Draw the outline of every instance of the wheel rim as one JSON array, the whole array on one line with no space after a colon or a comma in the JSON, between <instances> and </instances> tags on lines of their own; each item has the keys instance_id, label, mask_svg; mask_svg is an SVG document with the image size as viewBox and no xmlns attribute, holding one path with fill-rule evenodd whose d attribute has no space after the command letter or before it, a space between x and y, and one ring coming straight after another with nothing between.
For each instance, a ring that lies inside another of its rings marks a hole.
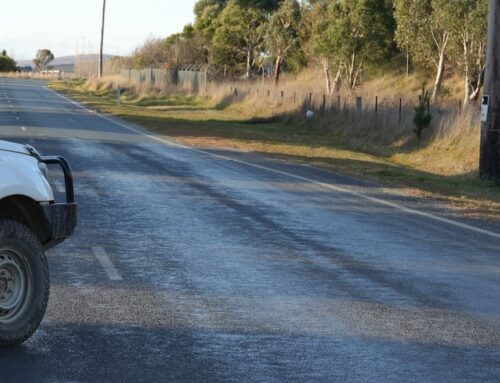
<instances>
[{"instance_id":1,"label":"wheel rim","mask_svg":"<svg viewBox=\"0 0 500 383\"><path fill-rule=\"evenodd\" d=\"M27 259L13 249L5 248L0 248L0 324L8 324L16 321L27 309L33 288L32 273Z\"/></svg>"}]
</instances>

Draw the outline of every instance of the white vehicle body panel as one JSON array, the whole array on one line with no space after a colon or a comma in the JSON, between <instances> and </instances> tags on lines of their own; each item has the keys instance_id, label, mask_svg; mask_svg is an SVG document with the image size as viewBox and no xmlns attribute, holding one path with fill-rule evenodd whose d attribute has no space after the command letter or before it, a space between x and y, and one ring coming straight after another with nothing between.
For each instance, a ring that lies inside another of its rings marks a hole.
<instances>
[{"instance_id":1,"label":"white vehicle body panel","mask_svg":"<svg viewBox=\"0 0 500 383\"><path fill-rule=\"evenodd\" d=\"M6 197L16 195L26 196L37 202L50 202L54 200L52 189L38 167L38 160L29 154L28 150L22 145L17 144L4 141L0 141L0 200Z\"/></svg>"}]
</instances>

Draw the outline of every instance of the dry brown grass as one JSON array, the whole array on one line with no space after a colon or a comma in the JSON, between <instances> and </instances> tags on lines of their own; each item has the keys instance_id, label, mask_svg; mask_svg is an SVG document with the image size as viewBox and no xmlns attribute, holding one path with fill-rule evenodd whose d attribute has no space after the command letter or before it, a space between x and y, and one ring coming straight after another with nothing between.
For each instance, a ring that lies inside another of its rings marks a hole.
<instances>
[{"instance_id":1,"label":"dry brown grass","mask_svg":"<svg viewBox=\"0 0 500 383\"><path fill-rule=\"evenodd\" d=\"M435 174L444 175L476 174L479 151L479 112L474 106L461 110L459 102L463 90L460 80L456 78L447 79L443 86L445 95L439 103L430 107L433 118L432 126L424 134L422 141L417 140L413 131L413 113L422 87L426 85L422 76L386 75L365 83L351 93L342 87L338 93L326 95L324 78L319 70L308 70L296 75L285 75L276 88L266 79L257 79L250 81L232 81L221 83L209 83L208 88L194 94L188 89L171 88L159 89L143 84L137 84L126 81L119 75L89 80L84 89L95 92L109 92L121 87L124 91L123 99L136 101L167 98L174 96L195 96L205 109L219 110L233 118L248 120L278 118L286 123L309 127L335 136L347 147L372 155L383 156L392 162L402 164ZM306 119L305 112L310 109L316 113L313 119ZM356 97L362 97L362 110L356 109Z\"/></svg>"},{"instance_id":2,"label":"dry brown grass","mask_svg":"<svg viewBox=\"0 0 500 383\"><path fill-rule=\"evenodd\" d=\"M480 124L479 113L474 109L470 108L460 113L454 112L440 119L439 123L435 126L431 136L425 145L421 145L408 152L397 153L390 157L394 161L403 164L410 164L417 169L436 174L452 176L459 175L466 176L473 178L477 177L479 156L480 138Z\"/></svg>"},{"instance_id":3,"label":"dry brown grass","mask_svg":"<svg viewBox=\"0 0 500 383\"><path fill-rule=\"evenodd\" d=\"M42 80L46 80L50 81L60 79L67 79L69 80L74 79L74 75L71 73L66 73L62 72L59 74L42 74L38 72L6 72L4 73L0 73L0 77L15 79L29 79Z\"/></svg>"},{"instance_id":4,"label":"dry brown grass","mask_svg":"<svg viewBox=\"0 0 500 383\"><path fill-rule=\"evenodd\" d=\"M303 103L286 102L288 92L299 92L293 85L305 80L300 78L283 80L284 97L281 99L281 90L256 84L247 92L240 91L241 83L225 84L213 89L209 98L201 94L192 94L187 90L170 90L150 89L123 82L120 78L109 78L98 82L81 83L61 81L52 84L53 89L63 92L92 108L124 118L160 135L191 145L206 147L228 147L257 152L290 160L311 163L329 167L341 173L359 176L414 193L448 201L473 215L498 215L500 204L500 188L491 183L481 182L477 176L479 149L479 115L476 107L459 112L457 105L444 104L431 108L434 118L431 128L425 131L422 140L418 141L412 131L413 104L408 102L399 121L399 102L379 105L378 114L366 102L362 112L356 112L352 105L343 102L339 111L335 102L323 112L318 108L314 120L305 119ZM390 78L367 84L382 94L384 90L394 87L394 94L408 88L411 98L419 94L418 80ZM117 106L115 88L119 84L125 90L121 103ZM238 86L238 96L234 96L234 86ZM267 98L267 88L271 94Z\"/></svg>"}]
</instances>

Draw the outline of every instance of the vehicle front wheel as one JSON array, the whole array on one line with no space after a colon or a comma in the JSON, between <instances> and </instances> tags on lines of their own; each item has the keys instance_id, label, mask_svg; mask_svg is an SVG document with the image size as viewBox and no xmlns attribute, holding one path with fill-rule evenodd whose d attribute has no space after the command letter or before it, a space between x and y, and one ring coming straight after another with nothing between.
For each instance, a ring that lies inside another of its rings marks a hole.
<instances>
[{"instance_id":1,"label":"vehicle front wheel","mask_svg":"<svg viewBox=\"0 0 500 383\"><path fill-rule=\"evenodd\" d=\"M49 295L49 275L47 261L41 243L33 232L26 226L16 221L0 219L0 346L10 346L20 344L29 338L37 329L45 313Z\"/></svg>"}]
</instances>

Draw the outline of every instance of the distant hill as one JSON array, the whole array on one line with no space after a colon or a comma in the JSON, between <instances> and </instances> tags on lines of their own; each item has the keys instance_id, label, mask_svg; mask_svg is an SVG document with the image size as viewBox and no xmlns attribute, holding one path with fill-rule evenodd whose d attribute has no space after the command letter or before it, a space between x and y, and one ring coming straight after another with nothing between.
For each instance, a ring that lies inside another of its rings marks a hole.
<instances>
[{"instance_id":1,"label":"distant hill","mask_svg":"<svg viewBox=\"0 0 500 383\"><path fill-rule=\"evenodd\" d=\"M77 56L73 55L71 56L66 56L56 57L49 65L57 69L64 70L62 71L70 72L74 70L75 63ZM88 54L86 55L78 55L79 63L84 63L97 62L98 58L98 54ZM34 66L32 60L21 60L17 62L17 66ZM103 61L106 62L112 59L115 55L103 54Z\"/></svg>"}]
</instances>

